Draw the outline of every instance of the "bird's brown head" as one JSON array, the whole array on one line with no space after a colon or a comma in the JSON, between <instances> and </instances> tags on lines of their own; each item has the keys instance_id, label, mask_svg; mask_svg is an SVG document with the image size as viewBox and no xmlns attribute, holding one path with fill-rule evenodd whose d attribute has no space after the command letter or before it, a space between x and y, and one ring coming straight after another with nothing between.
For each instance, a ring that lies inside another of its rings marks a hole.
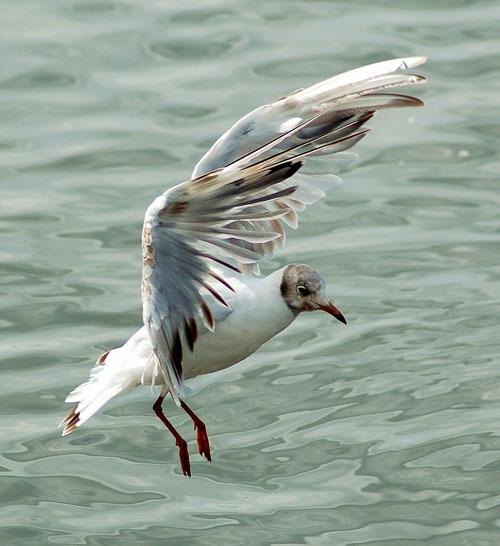
<instances>
[{"instance_id":1,"label":"bird's brown head","mask_svg":"<svg viewBox=\"0 0 500 546\"><path fill-rule=\"evenodd\" d=\"M315 270L309 266L304 264L289 264L283 271L280 289L283 299L290 309L296 314L305 311L314 311L319 310L327 312L346 325L348 323L342 313L332 304L325 294L325 282L322 276Z\"/></svg>"}]
</instances>

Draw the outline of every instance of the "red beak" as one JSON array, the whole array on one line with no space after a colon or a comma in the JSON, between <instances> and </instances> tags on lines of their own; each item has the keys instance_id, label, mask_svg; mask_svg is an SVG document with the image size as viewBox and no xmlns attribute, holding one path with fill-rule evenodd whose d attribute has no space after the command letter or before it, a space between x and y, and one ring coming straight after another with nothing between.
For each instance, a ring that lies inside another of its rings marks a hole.
<instances>
[{"instance_id":1,"label":"red beak","mask_svg":"<svg viewBox=\"0 0 500 546\"><path fill-rule=\"evenodd\" d=\"M326 304L320 305L320 309L331 315L341 322L345 324L347 324L347 322L344 316L338 308L334 306L329 300Z\"/></svg>"}]
</instances>

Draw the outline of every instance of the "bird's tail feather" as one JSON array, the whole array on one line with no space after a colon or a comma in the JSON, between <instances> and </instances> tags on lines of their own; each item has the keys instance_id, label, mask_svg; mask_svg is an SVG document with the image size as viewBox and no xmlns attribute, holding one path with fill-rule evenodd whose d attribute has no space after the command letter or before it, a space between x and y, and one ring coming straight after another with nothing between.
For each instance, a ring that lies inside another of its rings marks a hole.
<instances>
[{"instance_id":1,"label":"bird's tail feather","mask_svg":"<svg viewBox=\"0 0 500 546\"><path fill-rule=\"evenodd\" d=\"M89 380L76 387L68 396L65 401L74 405L58 426L63 427L62 435L64 436L72 432L83 424L106 404L110 399L134 386L122 380L119 374L115 373L115 368L112 364L106 365L106 360L101 363L99 363L91 370Z\"/></svg>"}]
</instances>

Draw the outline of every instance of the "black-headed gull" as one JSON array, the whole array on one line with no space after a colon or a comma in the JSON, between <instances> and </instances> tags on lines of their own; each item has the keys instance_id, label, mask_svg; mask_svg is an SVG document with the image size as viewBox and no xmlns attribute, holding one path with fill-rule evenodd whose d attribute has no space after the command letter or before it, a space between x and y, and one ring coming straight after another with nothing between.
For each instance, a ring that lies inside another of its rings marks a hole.
<instances>
[{"instance_id":1,"label":"black-headed gull","mask_svg":"<svg viewBox=\"0 0 500 546\"><path fill-rule=\"evenodd\" d=\"M143 264L142 294L144 326L131 336L124 345L101 355L88 380L70 393L65 402L76 404L62 421L64 436L83 424L114 396L140 384L161 384L162 390L153 407L156 414L176 439L183 474L191 476L187 443L162 413L162 403L168 392L193 420L200 454L212 460L205 425L185 403L184 380L225 368L248 357L267 341L290 325L301 312L323 310L345 323L345 318L326 296L324 278L309 265L291 264L265 277L259 276L257 262L285 240L284 224L297 228L297 213L324 196L325 181L318 166L325 154L336 154L331 158L343 161L347 151L369 131L362 127L379 109L418 106L423 103L414 97L386 92L390 88L425 82L422 76L400 72L425 63L424 56L390 60L362 67L331 78L256 109L242 118L220 137L195 167L192 179L177 185L155 199L146 212L142 234ZM309 168L296 175L306 161ZM329 160L326 173L334 167Z\"/></svg>"}]
</instances>

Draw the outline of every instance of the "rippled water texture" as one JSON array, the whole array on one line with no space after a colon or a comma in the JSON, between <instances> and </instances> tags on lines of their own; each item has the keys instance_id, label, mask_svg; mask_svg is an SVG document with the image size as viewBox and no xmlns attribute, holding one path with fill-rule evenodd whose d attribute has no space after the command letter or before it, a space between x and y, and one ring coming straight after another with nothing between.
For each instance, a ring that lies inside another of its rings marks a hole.
<instances>
[{"instance_id":1,"label":"rippled water texture","mask_svg":"<svg viewBox=\"0 0 500 546\"><path fill-rule=\"evenodd\" d=\"M0 544L182 545L353 544L388 545L499 545L500 445L499 327L500 275L499 36L500 4L486 1L323 2L207 1L203 2L30 0L3 3L0 42L1 296ZM358 147L360 162L344 174L345 183L303 218L302 230L292 235L285 251L266 265L268 271L290 261L307 261L325 274L333 298L349 319L348 328L316 313L303 317L241 366L193 382L192 407L205 417L213 441L214 463L205 463L196 453L191 421L169 403L166 410L191 443L193 479L181 477L175 447L150 410L153 397L146 387L120 397L73 436L61 438L57 426L68 390L85 379L97 353L122 343L140 322L140 228L145 207L160 192L187 177L198 158L228 125L253 107L338 72L389 57L428 54L429 87L417 91L427 104L422 110L383 112L371 123L377 130Z\"/></svg>"}]
</instances>

